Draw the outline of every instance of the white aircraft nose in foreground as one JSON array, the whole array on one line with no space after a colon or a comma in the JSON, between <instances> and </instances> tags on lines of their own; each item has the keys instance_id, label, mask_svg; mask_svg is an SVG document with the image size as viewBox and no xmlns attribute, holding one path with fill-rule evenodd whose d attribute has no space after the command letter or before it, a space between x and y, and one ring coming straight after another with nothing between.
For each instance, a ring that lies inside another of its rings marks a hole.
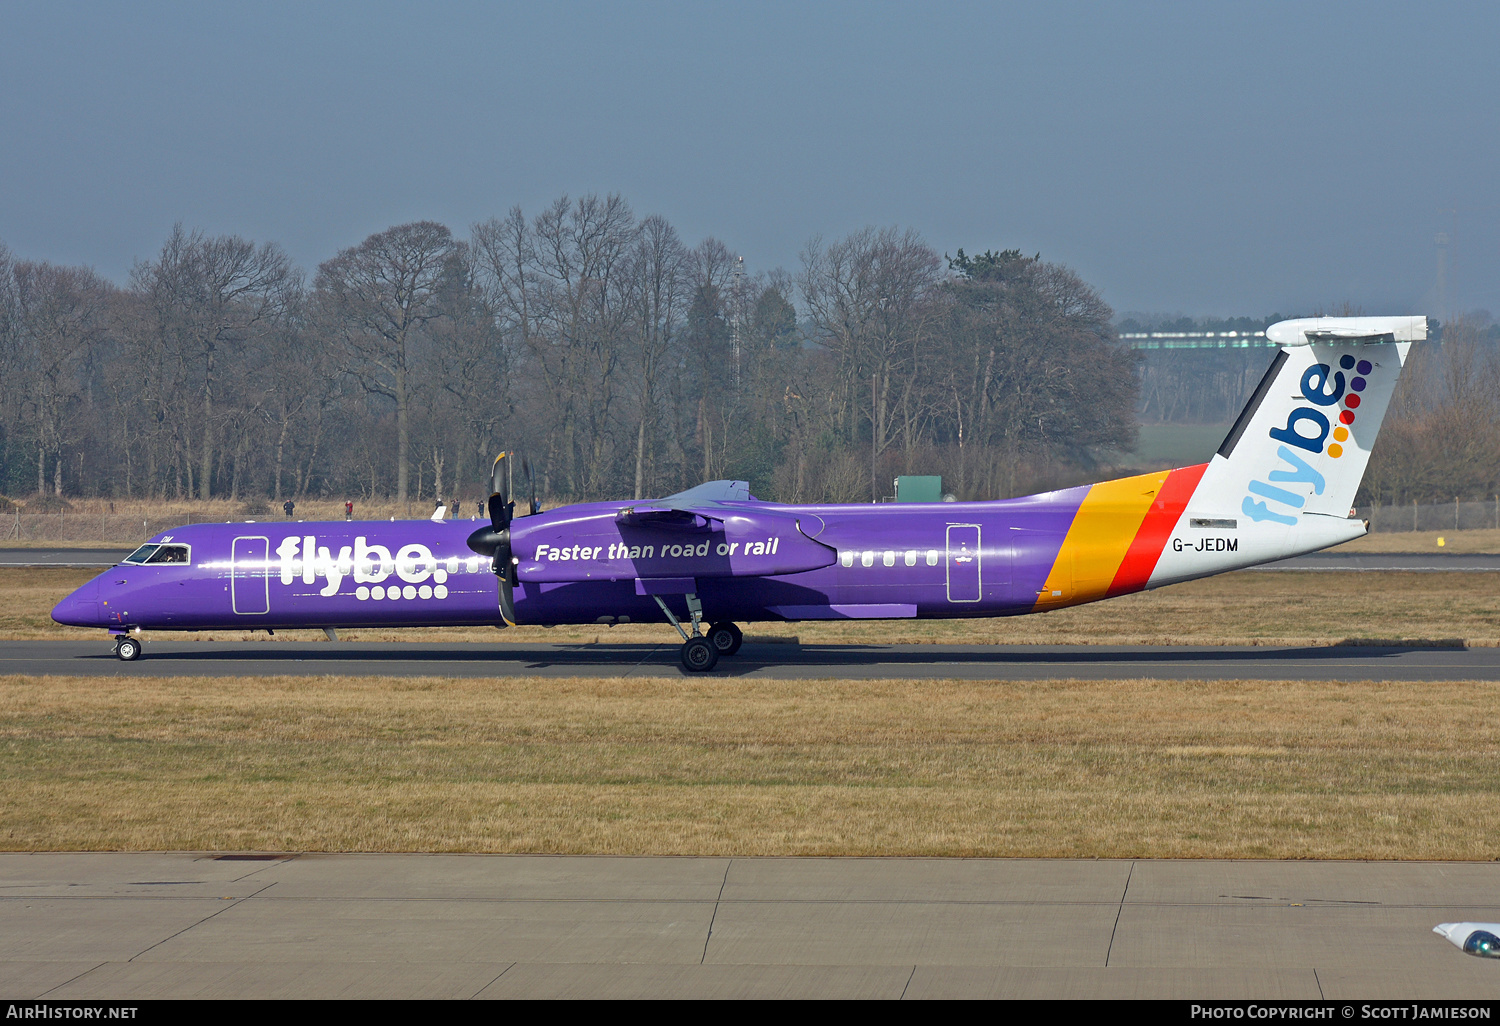
<instances>
[{"instance_id":1,"label":"white aircraft nose in foreground","mask_svg":"<svg viewBox=\"0 0 1500 1026\"><path fill-rule=\"evenodd\" d=\"M1432 931L1445 937L1462 950L1472 955L1489 958L1500 958L1500 923L1459 922L1438 924Z\"/></svg>"}]
</instances>

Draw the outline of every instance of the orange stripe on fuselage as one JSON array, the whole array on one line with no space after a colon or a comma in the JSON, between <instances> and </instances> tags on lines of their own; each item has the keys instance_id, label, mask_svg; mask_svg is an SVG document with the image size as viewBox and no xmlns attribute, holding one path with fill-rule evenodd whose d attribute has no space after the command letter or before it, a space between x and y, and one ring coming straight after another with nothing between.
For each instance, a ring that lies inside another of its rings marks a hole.
<instances>
[{"instance_id":1,"label":"orange stripe on fuselage","mask_svg":"<svg viewBox=\"0 0 1500 1026\"><path fill-rule=\"evenodd\" d=\"M1080 505L1051 569L1044 589L1038 597L1033 610L1038 611L1085 602L1105 597L1109 592L1123 561L1170 472L1162 472L1094 484Z\"/></svg>"},{"instance_id":2,"label":"orange stripe on fuselage","mask_svg":"<svg viewBox=\"0 0 1500 1026\"><path fill-rule=\"evenodd\" d=\"M1171 471L1151 505L1114 577L1107 594L1111 596L1142 590L1148 581L1176 525L1207 468L1206 464Z\"/></svg>"}]
</instances>

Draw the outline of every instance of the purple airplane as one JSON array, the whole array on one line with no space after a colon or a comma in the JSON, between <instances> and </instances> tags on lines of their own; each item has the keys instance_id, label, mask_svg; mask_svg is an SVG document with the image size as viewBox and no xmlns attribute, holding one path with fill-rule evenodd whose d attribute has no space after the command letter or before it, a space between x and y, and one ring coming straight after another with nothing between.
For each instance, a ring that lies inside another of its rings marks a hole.
<instances>
[{"instance_id":1,"label":"purple airplane","mask_svg":"<svg viewBox=\"0 0 1500 1026\"><path fill-rule=\"evenodd\" d=\"M1367 533L1350 509L1410 343L1427 338L1425 317L1307 318L1275 324L1265 334L1282 348L1211 463L1002 501L928 504L786 505L757 501L742 482L714 481L662 499L584 503L540 513L533 494L527 515L515 516L510 453L496 459L488 524L477 531L457 520L197 524L162 533L58 604L52 616L59 624L108 629L121 660L138 658L142 630L336 628L474 625L670 623L682 637L681 663L689 671L707 671L741 647L739 622L984 617L1040 612L1224 572L1325 548Z\"/></svg>"}]
</instances>

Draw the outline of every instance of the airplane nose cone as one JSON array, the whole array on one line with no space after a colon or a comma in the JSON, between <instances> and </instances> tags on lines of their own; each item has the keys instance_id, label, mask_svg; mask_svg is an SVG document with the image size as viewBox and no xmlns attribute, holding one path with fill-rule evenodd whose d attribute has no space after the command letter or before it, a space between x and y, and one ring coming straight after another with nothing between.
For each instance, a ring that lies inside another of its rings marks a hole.
<instances>
[{"instance_id":1,"label":"airplane nose cone","mask_svg":"<svg viewBox=\"0 0 1500 1026\"><path fill-rule=\"evenodd\" d=\"M58 603L51 614L54 621L64 625L88 627L101 625L99 601L99 583L97 579L84 585Z\"/></svg>"}]
</instances>

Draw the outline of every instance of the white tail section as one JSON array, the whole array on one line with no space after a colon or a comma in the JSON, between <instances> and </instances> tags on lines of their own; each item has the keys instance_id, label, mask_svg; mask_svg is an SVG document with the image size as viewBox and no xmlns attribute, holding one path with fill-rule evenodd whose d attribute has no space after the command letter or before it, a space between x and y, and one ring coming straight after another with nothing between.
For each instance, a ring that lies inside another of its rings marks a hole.
<instances>
[{"instance_id":1,"label":"white tail section","mask_svg":"<svg viewBox=\"0 0 1500 1026\"><path fill-rule=\"evenodd\" d=\"M1319 549L1364 535L1365 526L1348 517L1411 342L1426 339L1426 319L1421 317L1319 318L1280 322L1267 329L1266 336L1284 345L1210 464L1185 509L1170 551L1164 552L1151 579L1152 586ZM1201 540L1223 537L1210 552Z\"/></svg>"},{"instance_id":2,"label":"white tail section","mask_svg":"<svg viewBox=\"0 0 1500 1026\"><path fill-rule=\"evenodd\" d=\"M1321 318L1282 322L1267 328L1267 337L1287 342L1216 455L1189 505L1189 511L1206 507L1256 522L1295 526L1306 513L1347 519L1411 342L1426 337L1426 318Z\"/></svg>"}]
</instances>

